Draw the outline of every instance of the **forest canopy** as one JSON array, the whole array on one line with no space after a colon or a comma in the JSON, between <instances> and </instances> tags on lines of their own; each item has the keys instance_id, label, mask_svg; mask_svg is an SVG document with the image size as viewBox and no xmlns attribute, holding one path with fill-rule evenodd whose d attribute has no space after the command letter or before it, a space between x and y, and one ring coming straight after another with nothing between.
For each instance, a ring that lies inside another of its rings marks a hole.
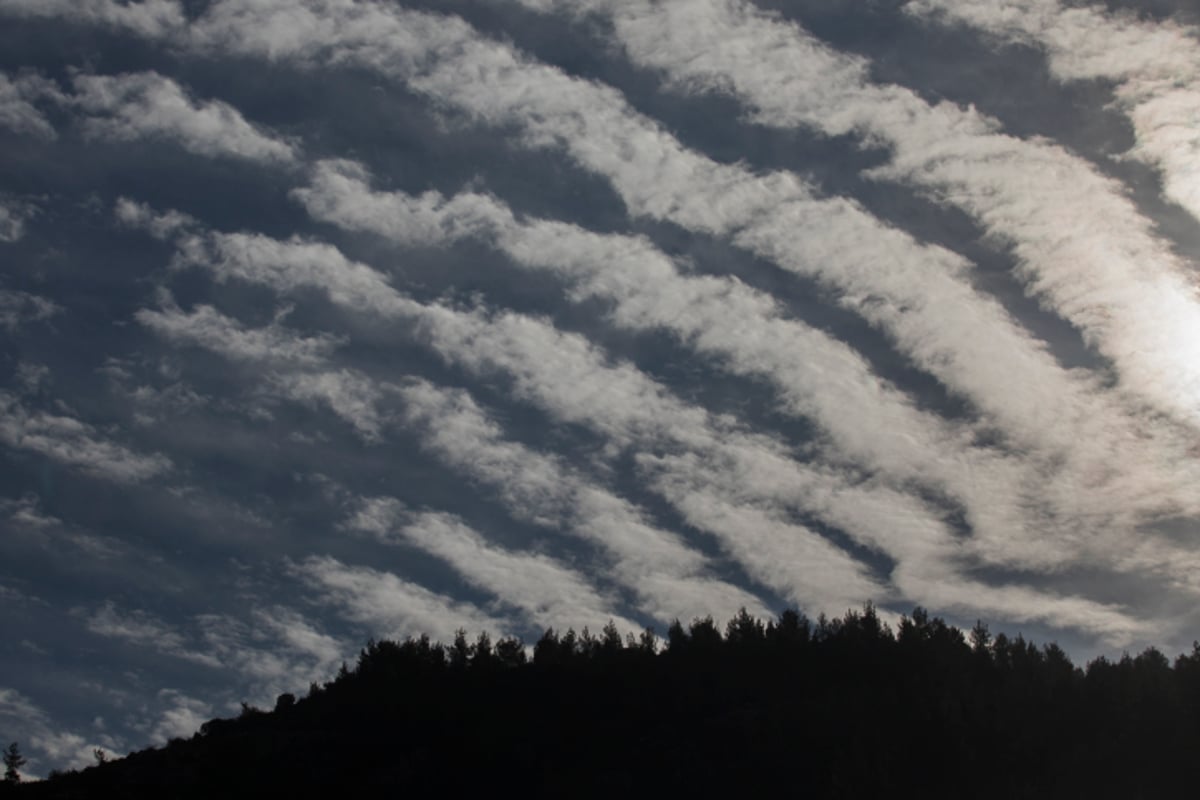
<instances>
[{"instance_id":1,"label":"forest canopy","mask_svg":"<svg viewBox=\"0 0 1200 800\"><path fill-rule=\"evenodd\" d=\"M1076 666L1061 647L991 632L982 622L967 633L917 608L893 629L869 606L841 617L812 620L793 609L765 622L743 611L722 626L709 617L673 623L662 640L650 630L623 633L611 622L598 633L548 630L531 648L516 638L468 637L463 630L447 645L426 637L371 641L330 682L311 685L306 695L281 694L271 712L244 704L237 718L209 720L195 736L15 790L29 797L206 797L218 792L290 792L301 796L333 787L365 787L425 794L487 789L511 779L535 796L605 796L629 791L753 792L780 791L811 797L878 797L902 789L930 797L1157 797L1196 783L1200 748L1200 644L1172 662L1157 649Z\"/></svg>"}]
</instances>

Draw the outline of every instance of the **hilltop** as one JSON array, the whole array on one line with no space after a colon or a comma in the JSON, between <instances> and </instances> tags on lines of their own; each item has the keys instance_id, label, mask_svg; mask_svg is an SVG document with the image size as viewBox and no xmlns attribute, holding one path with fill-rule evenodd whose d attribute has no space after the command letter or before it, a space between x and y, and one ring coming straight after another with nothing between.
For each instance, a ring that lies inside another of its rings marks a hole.
<instances>
[{"instance_id":1,"label":"hilltop","mask_svg":"<svg viewBox=\"0 0 1200 800\"><path fill-rule=\"evenodd\" d=\"M547 631L529 655L519 640L459 637L447 647L424 638L369 642L353 665L300 698L282 694L271 712L245 706L238 717L208 721L195 736L10 791L17 798L127 797L324 796L336 791L458 796L478 792L553 797L595 797L633 794L843 797L1160 797L1198 785L1200 767L1200 646L1171 662L1156 649L1076 667L1061 648L990 633L981 623L967 634L918 608L892 631L870 608L812 622L794 610L765 623L742 612L722 629L710 618L672 625L662 647L650 631L624 637L611 623L599 634Z\"/></svg>"}]
</instances>

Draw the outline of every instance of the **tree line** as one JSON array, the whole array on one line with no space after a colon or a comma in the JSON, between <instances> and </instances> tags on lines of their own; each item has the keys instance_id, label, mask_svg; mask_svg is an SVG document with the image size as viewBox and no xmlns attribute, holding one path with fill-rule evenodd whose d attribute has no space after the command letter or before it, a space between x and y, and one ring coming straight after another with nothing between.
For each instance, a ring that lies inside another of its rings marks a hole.
<instances>
[{"instance_id":1,"label":"tree line","mask_svg":"<svg viewBox=\"0 0 1200 800\"><path fill-rule=\"evenodd\" d=\"M496 790L507 782L534 796L611 796L614 792L768 793L810 797L875 797L915 792L924 797L1162 797L1200 784L1200 644L1172 661L1156 649L1076 666L1060 647L992 633L981 623L965 632L918 608L891 628L870 605L837 618L810 619L793 608L766 622L743 611L722 626L709 617L672 624L661 641L651 630L623 634L610 622L599 633L549 630L530 648L517 638L459 633L449 645L419 638L370 641L332 680L311 685L305 696L281 695L271 711L244 705L239 716L207 722L197 735L20 789L32 796L202 797L239 790L308 794L344 785L422 795Z\"/></svg>"}]
</instances>

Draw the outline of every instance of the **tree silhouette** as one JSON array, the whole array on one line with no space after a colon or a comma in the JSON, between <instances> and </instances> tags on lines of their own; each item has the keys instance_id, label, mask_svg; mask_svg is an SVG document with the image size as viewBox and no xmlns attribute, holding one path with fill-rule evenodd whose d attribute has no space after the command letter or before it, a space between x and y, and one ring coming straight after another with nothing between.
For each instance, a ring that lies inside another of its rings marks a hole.
<instances>
[{"instance_id":1,"label":"tree silhouette","mask_svg":"<svg viewBox=\"0 0 1200 800\"><path fill-rule=\"evenodd\" d=\"M4 752L3 760L5 767L5 773L4 778L5 782L14 784L21 782L21 777L19 771L28 761L20 754L17 742L12 742Z\"/></svg>"},{"instance_id":2,"label":"tree silhouette","mask_svg":"<svg viewBox=\"0 0 1200 800\"><path fill-rule=\"evenodd\" d=\"M838 797L1012 798L1192 796L1200 771L1200 643L1173 662L1156 649L1076 667L1062 648L988 630L980 621L968 634L917 607L892 628L869 605L836 618L821 615L815 623L793 608L764 623L742 610L724 626L706 617L671 625L662 649L651 630L623 637L612 623L595 634L545 630L529 664L520 639L482 634L471 644L462 630L448 648L423 637L368 642L354 665L300 699L277 701L275 712L247 708L241 716L204 723L198 735L73 774L3 788L17 796L138 798L361 793L420 796L494 793L497 775L527 775L530 797L596 797L630 794Z\"/></svg>"}]
</instances>

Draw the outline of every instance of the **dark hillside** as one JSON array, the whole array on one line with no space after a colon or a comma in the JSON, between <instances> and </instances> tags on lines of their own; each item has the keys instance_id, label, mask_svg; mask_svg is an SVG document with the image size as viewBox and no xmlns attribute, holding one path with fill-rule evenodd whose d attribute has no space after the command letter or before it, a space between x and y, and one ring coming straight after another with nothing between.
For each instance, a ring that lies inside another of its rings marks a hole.
<instances>
[{"instance_id":1,"label":"dark hillside","mask_svg":"<svg viewBox=\"0 0 1200 800\"><path fill-rule=\"evenodd\" d=\"M1200 786L1200 647L1171 663L1156 650L1077 668L1056 645L1039 646L977 628L967 635L918 609L893 632L870 609L814 624L792 611L766 624L742 614L721 630L709 619L672 627L660 653L651 636L622 638L611 625L598 636L548 633L536 644L532 661L515 640L459 639L448 648L422 640L370 642L354 666L300 700L284 694L271 713L246 707L236 719L212 720L194 737L11 791L18 798L120 797L326 796L336 791L407 796L458 796L471 792L559 797L718 795L835 798L874 797L1167 797Z\"/></svg>"}]
</instances>

